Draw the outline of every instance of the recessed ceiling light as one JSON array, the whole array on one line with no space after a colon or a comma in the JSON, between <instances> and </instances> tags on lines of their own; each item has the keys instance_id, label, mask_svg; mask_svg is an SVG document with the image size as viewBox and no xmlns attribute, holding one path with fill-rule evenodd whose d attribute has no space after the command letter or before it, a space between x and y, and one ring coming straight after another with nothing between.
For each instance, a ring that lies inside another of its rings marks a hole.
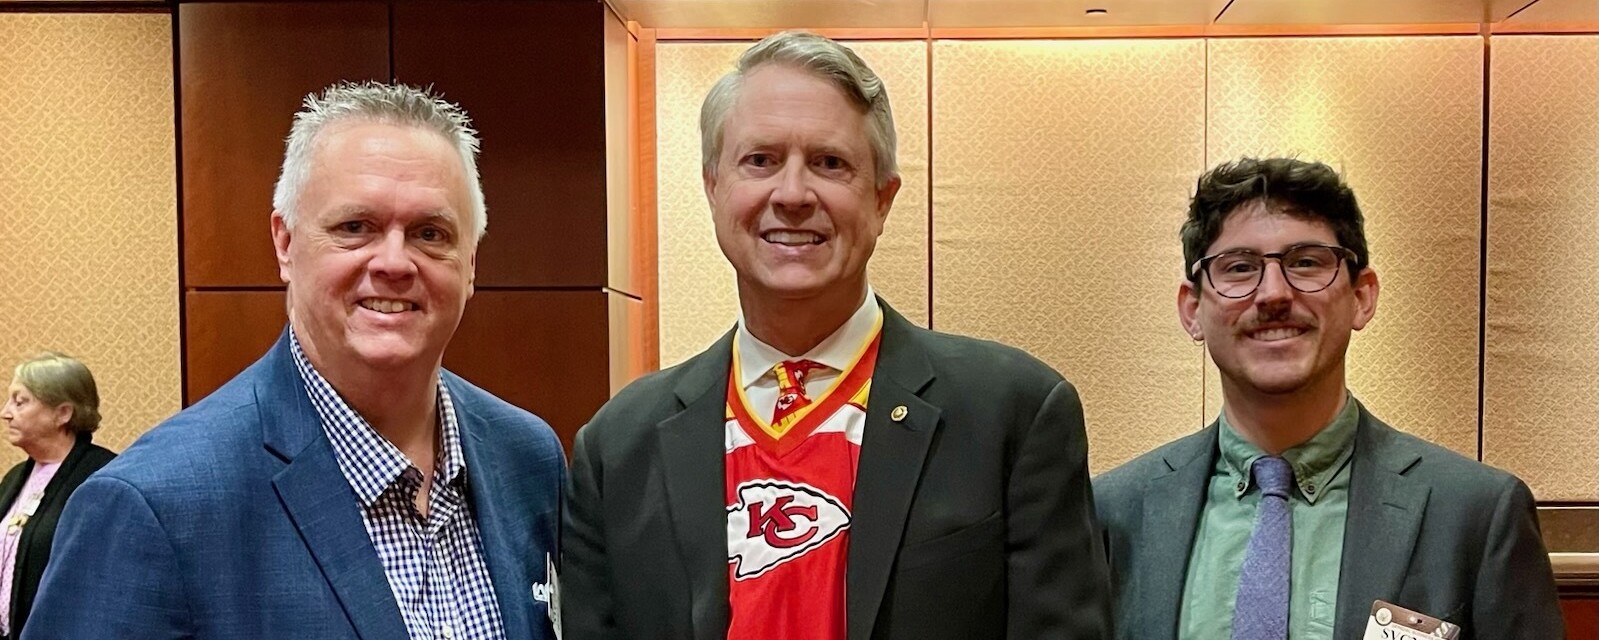
<instances>
[{"instance_id":1,"label":"recessed ceiling light","mask_svg":"<svg viewBox=\"0 0 1599 640\"><path fill-rule=\"evenodd\" d=\"M1108 10L1103 8L1090 8L1085 11L1085 15L1096 16L1102 16L1108 14Z\"/></svg>"}]
</instances>

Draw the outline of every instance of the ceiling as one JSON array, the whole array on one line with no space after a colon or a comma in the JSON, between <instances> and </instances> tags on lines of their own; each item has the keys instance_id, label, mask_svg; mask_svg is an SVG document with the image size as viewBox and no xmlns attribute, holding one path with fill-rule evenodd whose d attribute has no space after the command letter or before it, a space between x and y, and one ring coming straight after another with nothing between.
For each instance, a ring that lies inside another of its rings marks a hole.
<instances>
[{"instance_id":1,"label":"ceiling","mask_svg":"<svg viewBox=\"0 0 1599 640\"><path fill-rule=\"evenodd\" d=\"M607 0L620 16L649 28L820 28L949 28L1182 26L1448 24L1514 22L1565 23L1599 21L1599 3L1594 0Z\"/></svg>"}]
</instances>

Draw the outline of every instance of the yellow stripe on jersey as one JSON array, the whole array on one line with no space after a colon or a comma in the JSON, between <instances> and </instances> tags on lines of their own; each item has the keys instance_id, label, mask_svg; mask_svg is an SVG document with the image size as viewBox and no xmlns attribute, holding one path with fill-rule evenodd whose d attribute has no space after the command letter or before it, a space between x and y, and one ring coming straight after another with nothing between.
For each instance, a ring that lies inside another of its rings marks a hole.
<instances>
[{"instance_id":1,"label":"yellow stripe on jersey","mask_svg":"<svg viewBox=\"0 0 1599 640\"><path fill-rule=\"evenodd\" d=\"M854 395L851 399L849 403L857 405L863 409L867 408L867 401L870 394L871 381L869 378Z\"/></svg>"},{"instance_id":2,"label":"yellow stripe on jersey","mask_svg":"<svg viewBox=\"0 0 1599 640\"><path fill-rule=\"evenodd\" d=\"M772 424L762 417L765 414L756 412L751 405L743 387L737 388L737 401L741 403L745 411L758 427L775 440L780 439L790 430L792 426L807 415L833 393L855 367L859 365L863 356L877 338L882 326L883 318L879 315L869 333L852 358L849 368L840 373L823 393L817 397L808 405L787 416L777 424ZM740 370L740 357L737 340L732 340L732 375L736 375ZM870 385L869 379L851 399L853 403L858 396L860 405L865 406L865 395ZM733 417L732 409L728 408L728 419ZM776 372L780 377L784 373L779 367Z\"/></svg>"}]
</instances>

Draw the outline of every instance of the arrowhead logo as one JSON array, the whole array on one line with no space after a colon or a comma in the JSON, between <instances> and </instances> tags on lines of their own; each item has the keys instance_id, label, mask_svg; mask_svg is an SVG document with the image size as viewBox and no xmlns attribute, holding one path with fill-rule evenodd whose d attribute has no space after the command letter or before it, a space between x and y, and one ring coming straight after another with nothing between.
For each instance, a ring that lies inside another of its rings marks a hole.
<instances>
[{"instance_id":1,"label":"arrowhead logo","mask_svg":"<svg viewBox=\"0 0 1599 640\"><path fill-rule=\"evenodd\" d=\"M729 562L735 565L735 580L755 578L776 567L824 545L849 527L851 515L838 499L810 485L772 480L755 480L739 484L737 491L738 502L728 507L728 528Z\"/></svg>"}]
</instances>

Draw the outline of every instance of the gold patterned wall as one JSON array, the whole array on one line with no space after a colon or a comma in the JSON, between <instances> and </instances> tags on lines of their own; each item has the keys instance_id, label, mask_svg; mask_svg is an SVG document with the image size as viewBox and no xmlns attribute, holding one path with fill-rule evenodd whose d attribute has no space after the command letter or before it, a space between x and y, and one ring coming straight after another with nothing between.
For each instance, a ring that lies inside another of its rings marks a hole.
<instances>
[{"instance_id":1,"label":"gold patterned wall","mask_svg":"<svg viewBox=\"0 0 1599 640\"><path fill-rule=\"evenodd\" d=\"M101 392L104 421L96 442L117 450L180 407L179 316L173 82L170 16L159 14L0 13L0 190L0 367L6 381L19 359L45 349L63 350L82 359L94 371ZM23 458L19 451L0 446L0 463L8 465Z\"/></svg>"},{"instance_id":2,"label":"gold patterned wall","mask_svg":"<svg viewBox=\"0 0 1599 640\"><path fill-rule=\"evenodd\" d=\"M1391 425L1476 459L1477 455L1477 415L1483 56L1482 37L1217 38L1210 41L1206 161L1211 164L1244 155L1297 155L1326 162L1343 171L1363 207L1372 262L1382 285L1375 320L1352 338L1348 356L1350 389L1368 408ZM1206 375L1209 414L1219 409L1218 378L1211 367Z\"/></svg>"},{"instance_id":3,"label":"gold patterned wall","mask_svg":"<svg viewBox=\"0 0 1599 640\"><path fill-rule=\"evenodd\" d=\"M1489 149L1488 265L1484 378L1483 453L1485 462L1510 470L1526 480L1541 500L1599 500L1599 36L1496 36L1492 38Z\"/></svg>"},{"instance_id":4,"label":"gold patterned wall","mask_svg":"<svg viewBox=\"0 0 1599 640\"><path fill-rule=\"evenodd\" d=\"M667 368L701 351L733 325L739 315L733 272L716 244L702 185L698 112L705 93L751 43L661 43L656 49L658 225L660 365ZM925 42L847 42L878 73L887 87L894 110L898 140L898 157L903 183L871 263L870 279L875 290L914 323L927 324L928 159L926 46Z\"/></svg>"},{"instance_id":5,"label":"gold patterned wall","mask_svg":"<svg viewBox=\"0 0 1599 640\"><path fill-rule=\"evenodd\" d=\"M1089 429L1092 469L1102 471L1201 426L1201 352L1179 328L1175 303L1183 256L1176 236L1192 181L1202 167L1204 148L1204 41L1194 39L1105 41L939 41L934 46L933 100L934 174L933 324L939 330L993 339L1022 348L1060 370L1082 393Z\"/></svg>"}]
</instances>

